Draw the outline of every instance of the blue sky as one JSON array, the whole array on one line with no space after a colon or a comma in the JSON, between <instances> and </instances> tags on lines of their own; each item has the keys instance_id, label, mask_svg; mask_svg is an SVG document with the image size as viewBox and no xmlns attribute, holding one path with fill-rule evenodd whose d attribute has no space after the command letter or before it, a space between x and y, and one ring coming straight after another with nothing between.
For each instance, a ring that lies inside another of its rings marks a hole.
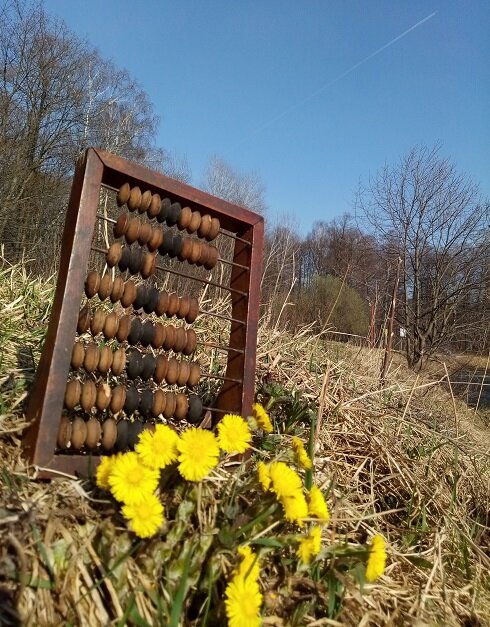
<instances>
[{"instance_id":1,"label":"blue sky","mask_svg":"<svg viewBox=\"0 0 490 627\"><path fill-rule=\"evenodd\" d=\"M243 172L257 171L265 185L270 215L290 214L305 234L316 219L328 220L351 210L357 184L387 163L393 163L415 145L442 142L442 156L450 156L459 168L480 184L483 194L490 197L490 3L486 0L363 0L296 0L195 0L130 2L126 0L95 1L45 0L47 12L61 17L74 32L88 40L104 57L127 69L147 92L161 121L157 144L187 158L193 173L193 185L200 186L208 159L215 153Z\"/></svg>"}]
</instances>

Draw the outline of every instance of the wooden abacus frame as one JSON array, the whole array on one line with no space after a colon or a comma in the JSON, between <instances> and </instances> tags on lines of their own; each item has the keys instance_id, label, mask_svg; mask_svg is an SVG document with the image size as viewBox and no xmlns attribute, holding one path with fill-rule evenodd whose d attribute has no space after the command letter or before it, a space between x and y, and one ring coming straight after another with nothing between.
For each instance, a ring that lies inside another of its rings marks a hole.
<instances>
[{"instance_id":1,"label":"wooden abacus frame","mask_svg":"<svg viewBox=\"0 0 490 627\"><path fill-rule=\"evenodd\" d=\"M27 410L27 418L32 422L23 441L29 460L37 467L38 477L50 477L62 474L85 475L96 467L100 455L56 453L57 434L62 412L71 356L97 216L101 187L116 190L126 183L157 194L170 196L173 201L218 218L222 229L234 235L233 262L229 286L232 300L230 337L228 357L225 380L215 404L218 409L250 415L254 395L256 348L264 225L262 217L241 207L217 198L183 183L101 150L89 148L77 165L74 178L65 223L57 285L47 334Z\"/></svg>"}]
</instances>

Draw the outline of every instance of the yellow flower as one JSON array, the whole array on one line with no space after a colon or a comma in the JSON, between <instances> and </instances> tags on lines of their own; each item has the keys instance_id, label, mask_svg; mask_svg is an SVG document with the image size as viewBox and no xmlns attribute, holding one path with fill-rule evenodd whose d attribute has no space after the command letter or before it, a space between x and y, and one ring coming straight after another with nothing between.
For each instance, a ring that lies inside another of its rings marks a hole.
<instances>
[{"instance_id":1,"label":"yellow flower","mask_svg":"<svg viewBox=\"0 0 490 627\"><path fill-rule=\"evenodd\" d=\"M279 497L295 495L297 491L302 489L302 480L298 474L284 462L273 462L269 465L269 469L272 485L271 489Z\"/></svg>"},{"instance_id":2,"label":"yellow flower","mask_svg":"<svg viewBox=\"0 0 490 627\"><path fill-rule=\"evenodd\" d=\"M321 491L316 485L313 485L310 490L307 496L308 500L308 512L311 517L315 517L322 520L326 525L328 522L330 517L328 507Z\"/></svg>"},{"instance_id":3,"label":"yellow flower","mask_svg":"<svg viewBox=\"0 0 490 627\"><path fill-rule=\"evenodd\" d=\"M122 513L128 521L128 526L138 537L145 538L154 535L162 524L164 519L163 514L163 507L157 496L150 494L141 502L137 504L125 505L122 508Z\"/></svg>"},{"instance_id":4,"label":"yellow flower","mask_svg":"<svg viewBox=\"0 0 490 627\"><path fill-rule=\"evenodd\" d=\"M297 437L293 437L292 441L292 445L295 455L296 463L301 467L305 469L310 469L312 466L312 462L308 454L305 449L302 441Z\"/></svg>"},{"instance_id":5,"label":"yellow flower","mask_svg":"<svg viewBox=\"0 0 490 627\"><path fill-rule=\"evenodd\" d=\"M295 493L290 495L279 498L279 500L283 507L286 520L297 523L300 527L304 525L303 519L308 517L308 507L304 496L301 490L297 490Z\"/></svg>"},{"instance_id":6,"label":"yellow flower","mask_svg":"<svg viewBox=\"0 0 490 627\"><path fill-rule=\"evenodd\" d=\"M182 433L177 445L179 453L178 459L179 463L178 469L183 478L190 481L200 481L218 464L219 450L218 441L213 433L204 429L200 429L193 427L187 429Z\"/></svg>"},{"instance_id":7,"label":"yellow flower","mask_svg":"<svg viewBox=\"0 0 490 627\"><path fill-rule=\"evenodd\" d=\"M321 548L321 531L320 527L316 525L310 531L309 535L301 539L296 553L303 563L308 564L312 561L310 560L319 553Z\"/></svg>"},{"instance_id":8,"label":"yellow flower","mask_svg":"<svg viewBox=\"0 0 490 627\"><path fill-rule=\"evenodd\" d=\"M225 591L225 605L227 618L229 627L259 627L262 623L260 615L260 610L262 603L262 595L258 584L259 570L258 557L253 552L249 546L244 546L237 549L242 559L242 561L234 572L234 576L228 585Z\"/></svg>"},{"instance_id":9,"label":"yellow flower","mask_svg":"<svg viewBox=\"0 0 490 627\"><path fill-rule=\"evenodd\" d=\"M113 496L118 500L127 504L135 504L144 500L155 491L158 484L159 476L159 472L144 465L135 452L128 452L117 457L114 462L113 467L108 479Z\"/></svg>"},{"instance_id":10,"label":"yellow flower","mask_svg":"<svg viewBox=\"0 0 490 627\"><path fill-rule=\"evenodd\" d=\"M237 570L235 571L235 575L239 575L245 577L245 578L250 577L257 581L259 574L259 561L258 557L252 550L249 545L246 545L238 548L238 554L242 557L242 561L239 566Z\"/></svg>"},{"instance_id":11,"label":"yellow flower","mask_svg":"<svg viewBox=\"0 0 490 627\"><path fill-rule=\"evenodd\" d=\"M366 581L370 582L374 581L383 574L385 567L387 558L384 539L379 535L377 535L372 538L369 554L369 556L366 568Z\"/></svg>"},{"instance_id":12,"label":"yellow flower","mask_svg":"<svg viewBox=\"0 0 490 627\"><path fill-rule=\"evenodd\" d=\"M139 442L136 444L135 449L144 464L151 468L158 469L162 469L174 462L177 459L178 453L177 449L178 435L175 431L166 425L157 424L154 433L148 430L144 430L139 437Z\"/></svg>"},{"instance_id":13,"label":"yellow flower","mask_svg":"<svg viewBox=\"0 0 490 627\"><path fill-rule=\"evenodd\" d=\"M264 462L260 461L257 464L258 479L260 483L265 491L269 490L271 483L271 479L269 469L267 465Z\"/></svg>"},{"instance_id":14,"label":"yellow flower","mask_svg":"<svg viewBox=\"0 0 490 627\"><path fill-rule=\"evenodd\" d=\"M101 488L110 489L109 478L110 474L111 474L114 462L117 456L103 456L96 470L96 485Z\"/></svg>"},{"instance_id":15,"label":"yellow flower","mask_svg":"<svg viewBox=\"0 0 490 627\"><path fill-rule=\"evenodd\" d=\"M230 414L226 414L217 426L218 436L217 436L220 448L227 453L242 453L250 447L250 443L252 436L247 422L241 416Z\"/></svg>"},{"instance_id":16,"label":"yellow flower","mask_svg":"<svg viewBox=\"0 0 490 627\"><path fill-rule=\"evenodd\" d=\"M269 416L267 412L262 405L258 403L254 403L252 410L253 416L257 422L258 426L268 433L270 433L274 430Z\"/></svg>"}]
</instances>

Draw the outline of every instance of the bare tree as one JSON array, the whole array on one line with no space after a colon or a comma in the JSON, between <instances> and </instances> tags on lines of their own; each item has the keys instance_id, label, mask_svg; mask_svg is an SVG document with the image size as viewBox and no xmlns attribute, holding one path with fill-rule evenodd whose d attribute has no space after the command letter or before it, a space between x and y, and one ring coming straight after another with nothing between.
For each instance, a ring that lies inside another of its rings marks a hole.
<instances>
[{"instance_id":1,"label":"bare tree","mask_svg":"<svg viewBox=\"0 0 490 627\"><path fill-rule=\"evenodd\" d=\"M357 208L374 229L373 234L393 258L400 256L402 260L400 283L400 305L397 311L397 323L406 329L406 355L410 366L418 370L429 355L452 339L460 324L479 332L468 310L468 303L480 300L480 296L488 286L488 276L481 272L482 265L488 264L490 249L488 230L489 206L481 200L478 188L466 175L458 173L451 160L439 157L439 148L416 147L395 166L387 166L358 191Z\"/></svg>"}]
</instances>

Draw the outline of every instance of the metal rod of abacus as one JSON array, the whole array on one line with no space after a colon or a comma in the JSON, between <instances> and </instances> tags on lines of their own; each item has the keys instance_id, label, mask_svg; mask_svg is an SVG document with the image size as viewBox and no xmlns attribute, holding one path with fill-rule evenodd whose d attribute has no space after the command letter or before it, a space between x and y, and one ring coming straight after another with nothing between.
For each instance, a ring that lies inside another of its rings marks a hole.
<instances>
[{"instance_id":1,"label":"metal rod of abacus","mask_svg":"<svg viewBox=\"0 0 490 627\"><path fill-rule=\"evenodd\" d=\"M233 412L232 412L228 409L224 409L218 408L213 407L203 406L203 410L208 410L212 412L228 414L228 413L234 413L238 414L240 413L239 411Z\"/></svg>"},{"instance_id":2,"label":"metal rod of abacus","mask_svg":"<svg viewBox=\"0 0 490 627\"><path fill-rule=\"evenodd\" d=\"M222 258L218 258L218 261L222 263L241 268L247 270L247 271L250 270L249 266L248 266L227 260Z\"/></svg>"},{"instance_id":3,"label":"metal rod of abacus","mask_svg":"<svg viewBox=\"0 0 490 627\"><path fill-rule=\"evenodd\" d=\"M156 265L155 268L176 275L193 280L198 282L207 284L222 289L239 294L243 296L247 297L247 293L225 285L214 282L209 280L191 276L181 272L169 268Z\"/></svg>"},{"instance_id":4,"label":"metal rod of abacus","mask_svg":"<svg viewBox=\"0 0 490 627\"><path fill-rule=\"evenodd\" d=\"M215 312L211 312L203 310L200 310L199 315L206 315L214 317L228 321L235 322L239 324L245 325L246 323L247 322L232 317L224 314L220 314Z\"/></svg>"},{"instance_id":5,"label":"metal rod of abacus","mask_svg":"<svg viewBox=\"0 0 490 627\"><path fill-rule=\"evenodd\" d=\"M208 348L213 348L227 352L229 351L244 354L245 351L241 349L237 349L232 347L227 346L218 344L211 342L202 342L198 341L197 344Z\"/></svg>"},{"instance_id":6,"label":"metal rod of abacus","mask_svg":"<svg viewBox=\"0 0 490 627\"><path fill-rule=\"evenodd\" d=\"M242 380L228 377L221 375L214 374L210 373L201 373L200 377L203 378L210 378L217 379L225 381L230 381L236 383L242 383Z\"/></svg>"},{"instance_id":7,"label":"metal rod of abacus","mask_svg":"<svg viewBox=\"0 0 490 627\"><path fill-rule=\"evenodd\" d=\"M104 214L97 213L96 216L101 219L113 224L117 223L115 222L117 221L113 219L103 215Z\"/></svg>"}]
</instances>

